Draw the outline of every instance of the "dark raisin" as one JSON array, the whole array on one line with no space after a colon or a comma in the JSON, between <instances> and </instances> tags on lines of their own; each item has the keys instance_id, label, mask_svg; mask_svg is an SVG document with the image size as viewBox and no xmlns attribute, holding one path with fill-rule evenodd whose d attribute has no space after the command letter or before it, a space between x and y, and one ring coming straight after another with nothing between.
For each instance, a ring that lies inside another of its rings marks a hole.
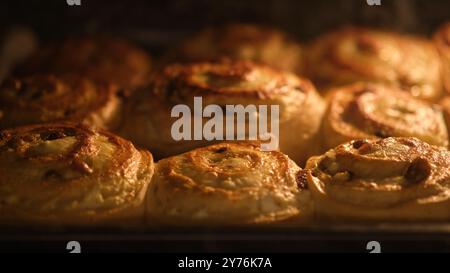
<instances>
[{"instance_id":1,"label":"dark raisin","mask_svg":"<svg viewBox=\"0 0 450 273\"><path fill-rule=\"evenodd\" d=\"M365 144L369 143L368 142L367 140L357 140L353 142L352 145L354 149L358 149Z\"/></svg>"},{"instance_id":2,"label":"dark raisin","mask_svg":"<svg viewBox=\"0 0 450 273\"><path fill-rule=\"evenodd\" d=\"M44 132L46 133L41 133L41 139L44 140L48 141L60 139L61 138L65 136L60 132Z\"/></svg>"},{"instance_id":3,"label":"dark raisin","mask_svg":"<svg viewBox=\"0 0 450 273\"><path fill-rule=\"evenodd\" d=\"M308 189L308 184L307 180L308 174L308 170L303 170L299 172L298 172L296 176L296 179L297 187L302 190Z\"/></svg>"},{"instance_id":4,"label":"dark raisin","mask_svg":"<svg viewBox=\"0 0 450 273\"><path fill-rule=\"evenodd\" d=\"M384 138L388 137L386 133L382 131L376 131L375 130L374 135L380 138Z\"/></svg>"},{"instance_id":5,"label":"dark raisin","mask_svg":"<svg viewBox=\"0 0 450 273\"><path fill-rule=\"evenodd\" d=\"M411 184L417 184L423 182L430 176L431 172L431 166L427 160L419 157L414 160L410 165L407 170L404 176L405 177L407 182Z\"/></svg>"},{"instance_id":6,"label":"dark raisin","mask_svg":"<svg viewBox=\"0 0 450 273\"><path fill-rule=\"evenodd\" d=\"M47 170L43 176L43 180L62 180L62 178L61 174L54 170L48 170L48 172Z\"/></svg>"},{"instance_id":7,"label":"dark raisin","mask_svg":"<svg viewBox=\"0 0 450 273\"><path fill-rule=\"evenodd\" d=\"M217 149L215 152L219 154L225 153L227 150L227 148L226 147L222 147L222 148Z\"/></svg>"}]
</instances>

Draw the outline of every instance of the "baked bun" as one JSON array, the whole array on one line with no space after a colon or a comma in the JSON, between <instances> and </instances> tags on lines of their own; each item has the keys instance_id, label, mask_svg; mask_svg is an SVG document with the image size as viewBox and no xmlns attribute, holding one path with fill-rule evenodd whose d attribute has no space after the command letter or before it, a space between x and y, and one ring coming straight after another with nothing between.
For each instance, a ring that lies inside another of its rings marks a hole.
<instances>
[{"instance_id":1,"label":"baked bun","mask_svg":"<svg viewBox=\"0 0 450 273\"><path fill-rule=\"evenodd\" d=\"M238 60L247 60L266 64L279 69L298 73L302 71L303 51L300 45L280 30L269 27L247 24L229 24L220 26L207 28L188 39L184 42L168 56L168 61L184 62L215 61L227 58Z\"/></svg>"},{"instance_id":2,"label":"baked bun","mask_svg":"<svg viewBox=\"0 0 450 273\"><path fill-rule=\"evenodd\" d=\"M121 120L122 103L118 95L118 89L109 84L104 84L96 83L82 76L72 75L63 75L59 76L51 75L35 75L33 76L18 78L8 78L0 87L0 128L4 129L18 126L51 122L60 121L68 121L81 122L86 124L103 128L113 129L117 129Z\"/></svg>"},{"instance_id":3,"label":"baked bun","mask_svg":"<svg viewBox=\"0 0 450 273\"><path fill-rule=\"evenodd\" d=\"M2 131L0 137L0 223L16 225L59 226L92 226L96 225L127 226L142 223L144 219L144 197L154 170L152 155L145 151L139 151L129 142L109 133L93 130L83 126L64 124L49 124L24 127Z\"/></svg>"},{"instance_id":4,"label":"baked bun","mask_svg":"<svg viewBox=\"0 0 450 273\"><path fill-rule=\"evenodd\" d=\"M223 143L194 150L184 154L164 159L158 162L155 173L148 191L147 211L152 222L180 225L240 225L262 223L269 224L287 221L301 222L306 219L310 211L309 193L305 189L305 185L300 168L285 155L279 152L262 152L259 143L236 143Z\"/></svg>"},{"instance_id":5,"label":"baked bun","mask_svg":"<svg viewBox=\"0 0 450 273\"><path fill-rule=\"evenodd\" d=\"M450 93L450 21L444 25L438 30L434 36L434 40L440 53L442 62L442 69L444 85L447 93Z\"/></svg>"},{"instance_id":6,"label":"baked bun","mask_svg":"<svg viewBox=\"0 0 450 273\"><path fill-rule=\"evenodd\" d=\"M448 135L441 107L421 101L394 87L381 84L358 83L338 88L330 93L329 105L322 124L322 141L325 150L333 148L340 144L356 139L367 138L372 139L390 137L416 137L432 145L448 147Z\"/></svg>"},{"instance_id":7,"label":"baked bun","mask_svg":"<svg viewBox=\"0 0 450 273\"><path fill-rule=\"evenodd\" d=\"M308 157L317 152L319 144L317 138L321 119L324 109L324 103L311 83L290 73L273 69L267 66L245 61L225 61L214 63L176 64L167 66L158 74L147 88L135 93L126 106L124 126L121 131L122 135L132 140L140 146L148 148L158 157L164 157L188 151L194 148L210 145L211 141L204 140L190 141L175 141L171 134L171 127L178 118L171 118L171 110L173 106L181 104L189 106L191 110L192 120L194 120L194 97L202 97L202 103L204 108L208 105L217 105L224 109L229 105L257 106L266 105L269 110L272 105L279 105L279 146L281 151L287 154L295 161L300 163L305 162ZM268 109L268 123L271 124L271 114ZM203 124L209 119L203 119Z\"/></svg>"},{"instance_id":8,"label":"baked bun","mask_svg":"<svg viewBox=\"0 0 450 273\"><path fill-rule=\"evenodd\" d=\"M445 120L448 133L449 137L450 135L450 97L446 97L444 98L443 98L440 104L443 110ZM450 146L450 143L449 144Z\"/></svg>"},{"instance_id":9,"label":"baked bun","mask_svg":"<svg viewBox=\"0 0 450 273\"><path fill-rule=\"evenodd\" d=\"M394 85L408 91L414 96L419 98L433 101L439 98L442 93L441 68L438 52L432 43L424 38L355 27L346 27L322 36L312 43L307 55L307 61L308 73L319 86L327 88L331 86L337 86L362 81L380 82Z\"/></svg>"},{"instance_id":10,"label":"baked bun","mask_svg":"<svg viewBox=\"0 0 450 273\"><path fill-rule=\"evenodd\" d=\"M387 138L380 140L356 140L331 150L322 156L311 158L307 164L307 175L308 184L315 206L315 212L318 219L340 221L365 221L388 222L411 221L415 222L432 221L450 221L450 152L445 149L427 144L415 138Z\"/></svg>"},{"instance_id":11,"label":"baked bun","mask_svg":"<svg viewBox=\"0 0 450 273\"><path fill-rule=\"evenodd\" d=\"M75 73L84 75L98 81L112 83L124 89L128 93L139 87L143 86L148 83L150 72L151 74L151 58L146 52L127 41L118 38L94 37L69 38L58 45L50 45L39 50L22 65L17 70L17 75L27 75L46 72L58 74L63 73Z\"/></svg>"}]
</instances>

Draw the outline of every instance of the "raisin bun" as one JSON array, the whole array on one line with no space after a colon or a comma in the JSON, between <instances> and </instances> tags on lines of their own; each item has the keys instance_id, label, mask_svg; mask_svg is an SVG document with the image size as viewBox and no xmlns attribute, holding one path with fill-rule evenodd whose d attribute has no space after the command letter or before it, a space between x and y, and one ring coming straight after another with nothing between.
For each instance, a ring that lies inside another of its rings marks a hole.
<instances>
[{"instance_id":1,"label":"raisin bun","mask_svg":"<svg viewBox=\"0 0 450 273\"><path fill-rule=\"evenodd\" d=\"M0 223L21 226L56 226L68 227L116 226L125 227L144 223L144 197L154 170L152 155L146 151L139 151L129 142L110 133L94 130L83 126L67 124L49 124L23 127L2 131L0 135L0 213Z\"/></svg>"},{"instance_id":2,"label":"raisin bun","mask_svg":"<svg viewBox=\"0 0 450 273\"><path fill-rule=\"evenodd\" d=\"M265 26L261 26L249 24L229 24L221 26L206 28L183 42L179 47L168 54L166 62L186 62L209 61L216 61L224 58L228 58L236 60L248 60L266 64L276 68L293 72L298 73L302 71L303 55L303 50L300 44L295 41L287 34L277 29Z\"/></svg>"},{"instance_id":3,"label":"raisin bun","mask_svg":"<svg viewBox=\"0 0 450 273\"><path fill-rule=\"evenodd\" d=\"M177 105L184 105L189 108L192 120L199 116L195 114L194 97L202 99L203 109L210 105L216 105L222 113L226 114L227 105L255 106L256 112L246 116L245 125L261 123L266 116L268 132L273 132L276 125L279 129L279 149L300 164L304 163L309 156L317 152L319 145L317 136L325 106L324 102L310 82L291 73L277 70L267 66L247 61L223 61L186 64L175 64L166 66L153 80L149 86L135 93L128 102L125 108L125 115L121 134L141 146L149 149L159 157L164 157L188 151L194 148L210 145L212 140L204 137L199 140L176 140L172 134L172 127L180 118L171 117L173 107ZM279 117L278 122L270 117L276 117L271 110L279 107ZM225 136L225 131L233 129L224 125L222 139L231 140ZM192 126L190 131L202 132L202 128ZM210 118L204 118L199 120L205 127ZM234 129L233 140L239 139L238 132ZM258 134L265 130L258 124ZM260 112L261 106L266 108L266 113ZM249 115L256 122L251 124ZM237 117L233 127L237 128ZM227 115L222 124L226 124ZM250 140L249 136L242 140ZM195 137L193 132L190 136Z\"/></svg>"},{"instance_id":4,"label":"raisin bun","mask_svg":"<svg viewBox=\"0 0 450 273\"><path fill-rule=\"evenodd\" d=\"M156 222L173 225L198 225L202 226L219 225L236 225L288 223L305 223L309 218L311 207L309 199L309 192L305 189L306 185L300 168L285 155L279 152L265 152L260 149L260 143L236 143L223 143L194 150L184 154L164 159L158 162L155 173L148 191L147 212L152 223Z\"/></svg>"},{"instance_id":5,"label":"raisin bun","mask_svg":"<svg viewBox=\"0 0 450 273\"><path fill-rule=\"evenodd\" d=\"M322 123L322 136L323 148L327 150L335 147L340 144L356 139L366 138L407 137L416 137L430 144L445 147L449 144L448 135L443 112L441 107L417 99L405 92L389 85L365 83L358 83L338 88L330 93L328 108Z\"/></svg>"},{"instance_id":6,"label":"raisin bun","mask_svg":"<svg viewBox=\"0 0 450 273\"><path fill-rule=\"evenodd\" d=\"M365 81L385 83L396 86L408 91L415 97L427 100L436 101L442 94L441 66L438 51L431 41L420 37L358 27L345 27L317 38L310 46L307 56L308 73L320 87L325 90L330 87L348 84L360 81Z\"/></svg>"},{"instance_id":7,"label":"raisin bun","mask_svg":"<svg viewBox=\"0 0 450 273\"><path fill-rule=\"evenodd\" d=\"M315 212L317 219L325 221L388 222L407 222L450 221L450 215L450 152L444 148L430 145L415 138L387 138L379 140L356 140L339 146L320 156L311 158L307 164L307 181L315 206Z\"/></svg>"},{"instance_id":8,"label":"raisin bun","mask_svg":"<svg viewBox=\"0 0 450 273\"><path fill-rule=\"evenodd\" d=\"M20 66L16 70L16 74L22 76L31 75L37 73L72 73L81 74L97 81L111 83L124 89L124 93L128 94L135 89L144 85L148 82L152 64L151 57L142 49L124 39L107 37L92 37L82 37L70 38L58 44L54 44L45 46L39 50Z\"/></svg>"},{"instance_id":9,"label":"raisin bun","mask_svg":"<svg viewBox=\"0 0 450 273\"><path fill-rule=\"evenodd\" d=\"M119 90L112 85L106 83L102 84L94 82L86 77L73 74L69 75L35 74L37 75L14 78L8 78L4 83L0 85L0 128L3 129L26 125L52 122L69 121L83 123L92 126L113 130L118 128L121 122L122 108L122 102L120 98Z\"/></svg>"}]
</instances>

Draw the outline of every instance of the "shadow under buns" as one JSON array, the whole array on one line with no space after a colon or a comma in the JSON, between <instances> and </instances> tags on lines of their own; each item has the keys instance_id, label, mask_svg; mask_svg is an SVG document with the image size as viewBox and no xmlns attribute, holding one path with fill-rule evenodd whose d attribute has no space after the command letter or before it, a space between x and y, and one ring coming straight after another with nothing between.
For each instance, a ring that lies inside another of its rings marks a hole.
<instances>
[{"instance_id":1,"label":"shadow under buns","mask_svg":"<svg viewBox=\"0 0 450 273\"><path fill-rule=\"evenodd\" d=\"M449 143L447 131L442 109L438 106L414 98L407 93L394 87L381 84L357 83L352 85L337 88L330 93L328 108L322 123L322 140L324 151L333 148L340 144L356 139L366 138L407 137L416 137L430 144L446 147Z\"/></svg>"},{"instance_id":2,"label":"shadow under buns","mask_svg":"<svg viewBox=\"0 0 450 273\"><path fill-rule=\"evenodd\" d=\"M310 46L306 55L307 72L319 86L327 88L362 81L367 81L391 84L406 90L416 97L423 99L435 101L441 96L442 92L441 66L438 53L432 42L420 37L400 34L378 30L355 27L345 27L336 31L320 36Z\"/></svg>"},{"instance_id":3,"label":"shadow under buns","mask_svg":"<svg viewBox=\"0 0 450 273\"><path fill-rule=\"evenodd\" d=\"M119 126L121 119L122 103L118 96L118 89L109 84L100 83L96 83L85 77L76 75L61 75L57 76L49 74L43 74L24 77L7 79L0 87L0 128L3 129L26 125L51 122L70 121L84 123L88 125L111 129L115 129Z\"/></svg>"},{"instance_id":4,"label":"shadow under buns","mask_svg":"<svg viewBox=\"0 0 450 273\"><path fill-rule=\"evenodd\" d=\"M59 44L48 45L39 50L17 69L16 74L21 75L27 75L47 72L56 74L65 73L74 73L81 74L97 81L112 83L122 88L127 92L131 92L135 89L144 85L148 82L152 62L150 56L143 50L125 40L117 38L97 37L80 37L68 39Z\"/></svg>"},{"instance_id":5,"label":"shadow under buns","mask_svg":"<svg viewBox=\"0 0 450 273\"><path fill-rule=\"evenodd\" d=\"M236 60L248 60L263 63L279 69L290 71L294 73L299 73L302 71L303 59L303 52L300 44L296 42L285 33L277 29L271 27L248 24L228 24L220 26L208 28L187 39L181 45L166 56L166 62L186 62L209 61L216 61L224 58L228 58Z\"/></svg>"},{"instance_id":6,"label":"shadow under buns","mask_svg":"<svg viewBox=\"0 0 450 273\"><path fill-rule=\"evenodd\" d=\"M175 225L240 225L261 223L270 224L278 223L292 218L296 223L307 219L310 212L309 194L301 177L301 169L285 155L279 152L263 152L259 147L260 143L244 143L223 143L194 150L184 154L164 159L158 162L155 173L148 191L147 206L150 224L159 223Z\"/></svg>"},{"instance_id":7,"label":"shadow under buns","mask_svg":"<svg viewBox=\"0 0 450 273\"><path fill-rule=\"evenodd\" d=\"M174 64L165 67L161 73L157 74L150 85L132 96L125 108L124 125L120 131L126 137L132 140L139 145L150 149L158 158L177 154L188 151L194 148L209 145L212 141L175 141L171 134L171 126L177 119L171 117L171 110L173 106L181 104L189 106L193 115L194 97L202 97L203 105L217 105L224 109L229 105L258 106L267 105L269 109L273 105L279 105L279 140L280 150L289 155L292 159L300 164L317 151L319 144L317 140L317 134L320 128L320 123L325 106L322 99L309 81L288 72L279 71L264 65L257 64L247 61L224 61L213 63ZM271 122L269 113L268 123ZM294 129L297 133L291 134Z\"/></svg>"},{"instance_id":8,"label":"shadow under buns","mask_svg":"<svg viewBox=\"0 0 450 273\"><path fill-rule=\"evenodd\" d=\"M83 126L66 124L50 124L24 127L2 131L0 137L0 223L17 226L31 225L44 226L130 226L144 222L144 199L146 190L154 170L152 155L146 151L139 151L129 142L107 132L93 130Z\"/></svg>"},{"instance_id":9,"label":"shadow under buns","mask_svg":"<svg viewBox=\"0 0 450 273\"><path fill-rule=\"evenodd\" d=\"M434 40L437 47L441 56L442 63L443 79L445 88L447 93L450 93L450 22L448 22L439 29L434 36Z\"/></svg>"},{"instance_id":10,"label":"shadow under buns","mask_svg":"<svg viewBox=\"0 0 450 273\"><path fill-rule=\"evenodd\" d=\"M432 221L450 221L450 167L450 152L443 148L429 145L415 138L387 138L380 140L356 140L342 145L329 151L322 156L311 158L307 164L307 176L309 189L313 199L317 218L323 220L348 221L367 221L388 222L411 221L415 222Z\"/></svg>"}]
</instances>

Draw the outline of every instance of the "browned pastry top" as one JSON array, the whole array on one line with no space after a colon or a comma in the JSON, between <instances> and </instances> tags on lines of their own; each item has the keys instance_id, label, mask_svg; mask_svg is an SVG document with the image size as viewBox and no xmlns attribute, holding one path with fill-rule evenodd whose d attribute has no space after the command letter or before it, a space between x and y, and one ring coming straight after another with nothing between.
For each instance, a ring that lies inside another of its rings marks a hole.
<instances>
[{"instance_id":1,"label":"browned pastry top","mask_svg":"<svg viewBox=\"0 0 450 273\"><path fill-rule=\"evenodd\" d=\"M221 26L208 28L200 32L183 43L176 51L172 57L173 61L216 61L225 58L229 58L237 60L249 60L267 64L282 70L287 70L293 72L299 72L302 67L302 50L299 44L282 32L271 27L246 24L227 24Z\"/></svg>"},{"instance_id":2,"label":"browned pastry top","mask_svg":"<svg viewBox=\"0 0 450 273\"><path fill-rule=\"evenodd\" d=\"M112 127L118 123L119 115L119 101L116 88L108 84L95 83L85 77L76 75L63 75L57 76L50 74L36 75L19 78L8 78L0 87L0 128L8 128L18 126L48 122L65 121L85 122L88 124L103 127Z\"/></svg>"},{"instance_id":3,"label":"browned pastry top","mask_svg":"<svg viewBox=\"0 0 450 273\"><path fill-rule=\"evenodd\" d=\"M435 41L437 44L440 50L442 50L449 59L450 57L450 22L442 26L435 35Z\"/></svg>"},{"instance_id":4,"label":"browned pastry top","mask_svg":"<svg viewBox=\"0 0 450 273\"><path fill-rule=\"evenodd\" d=\"M310 159L307 168L310 172L308 184L317 203L318 213L327 215L331 217L342 217L390 221L405 220L413 220L417 221L450 219L450 168L450 153L444 148L440 148L425 143L415 138L388 138L380 140L357 140L341 145L321 156Z\"/></svg>"},{"instance_id":5,"label":"browned pastry top","mask_svg":"<svg viewBox=\"0 0 450 273\"><path fill-rule=\"evenodd\" d=\"M153 172L153 161L150 153L137 151L131 143L112 134L106 132L93 130L88 127L68 124L50 124L24 127L2 131L0 135L0 210L0 221L17 221L50 223L54 220L58 223L88 224L92 222L101 222L104 218L112 217L124 210L142 203L143 194L145 190Z\"/></svg>"},{"instance_id":6,"label":"browned pastry top","mask_svg":"<svg viewBox=\"0 0 450 273\"><path fill-rule=\"evenodd\" d=\"M420 98L431 100L436 100L442 94L441 67L438 52L431 42L423 38L378 30L355 27L345 27L320 37L314 42L308 55L310 74L320 83L324 85L338 85L352 83L358 81L372 81L392 84L409 91L413 95Z\"/></svg>"},{"instance_id":7,"label":"browned pastry top","mask_svg":"<svg viewBox=\"0 0 450 273\"><path fill-rule=\"evenodd\" d=\"M224 143L202 148L180 155L161 160L158 164L149 192L149 212L158 218L188 222L194 222L208 224L220 223L237 224L260 222L270 222L299 215L306 212L308 194L297 183L297 176L301 169L285 155L279 152L264 152L259 148L260 144L248 143Z\"/></svg>"},{"instance_id":8,"label":"browned pastry top","mask_svg":"<svg viewBox=\"0 0 450 273\"><path fill-rule=\"evenodd\" d=\"M253 63L248 61L223 61L215 63L175 64L167 66L155 79L151 88L156 95L162 96L174 103L182 101L191 101L194 96L199 96L211 103L224 104L232 99L236 105L237 100L249 101L247 100L262 100L278 102L284 104L282 100L297 99L301 99L307 92L315 92L315 88L308 80L302 79L292 74L273 69L267 66Z\"/></svg>"},{"instance_id":9,"label":"browned pastry top","mask_svg":"<svg viewBox=\"0 0 450 273\"><path fill-rule=\"evenodd\" d=\"M450 93L450 22L448 22L448 23L444 25L438 30L434 36L434 40L438 48L441 55L442 62L443 68L443 77L444 85L446 89L447 93Z\"/></svg>"},{"instance_id":10,"label":"browned pastry top","mask_svg":"<svg viewBox=\"0 0 450 273\"><path fill-rule=\"evenodd\" d=\"M41 49L18 69L18 73L27 75L46 72L55 73L79 73L99 81L113 83L121 87L128 89L134 89L144 85L148 82L151 69L151 60L148 54L125 40L116 38L96 37L83 37L81 38L71 38L64 41L60 44L50 45Z\"/></svg>"},{"instance_id":11,"label":"browned pastry top","mask_svg":"<svg viewBox=\"0 0 450 273\"><path fill-rule=\"evenodd\" d=\"M324 130L324 137L329 144L327 148L332 148L338 145L353 139L364 138L380 138L393 136L400 137L416 137L433 145L448 146L448 136L442 110L440 107L416 99L403 91L391 86L380 84L357 83L352 85L342 87L337 89L331 93L329 101L329 108L326 115L323 126Z\"/></svg>"}]
</instances>

